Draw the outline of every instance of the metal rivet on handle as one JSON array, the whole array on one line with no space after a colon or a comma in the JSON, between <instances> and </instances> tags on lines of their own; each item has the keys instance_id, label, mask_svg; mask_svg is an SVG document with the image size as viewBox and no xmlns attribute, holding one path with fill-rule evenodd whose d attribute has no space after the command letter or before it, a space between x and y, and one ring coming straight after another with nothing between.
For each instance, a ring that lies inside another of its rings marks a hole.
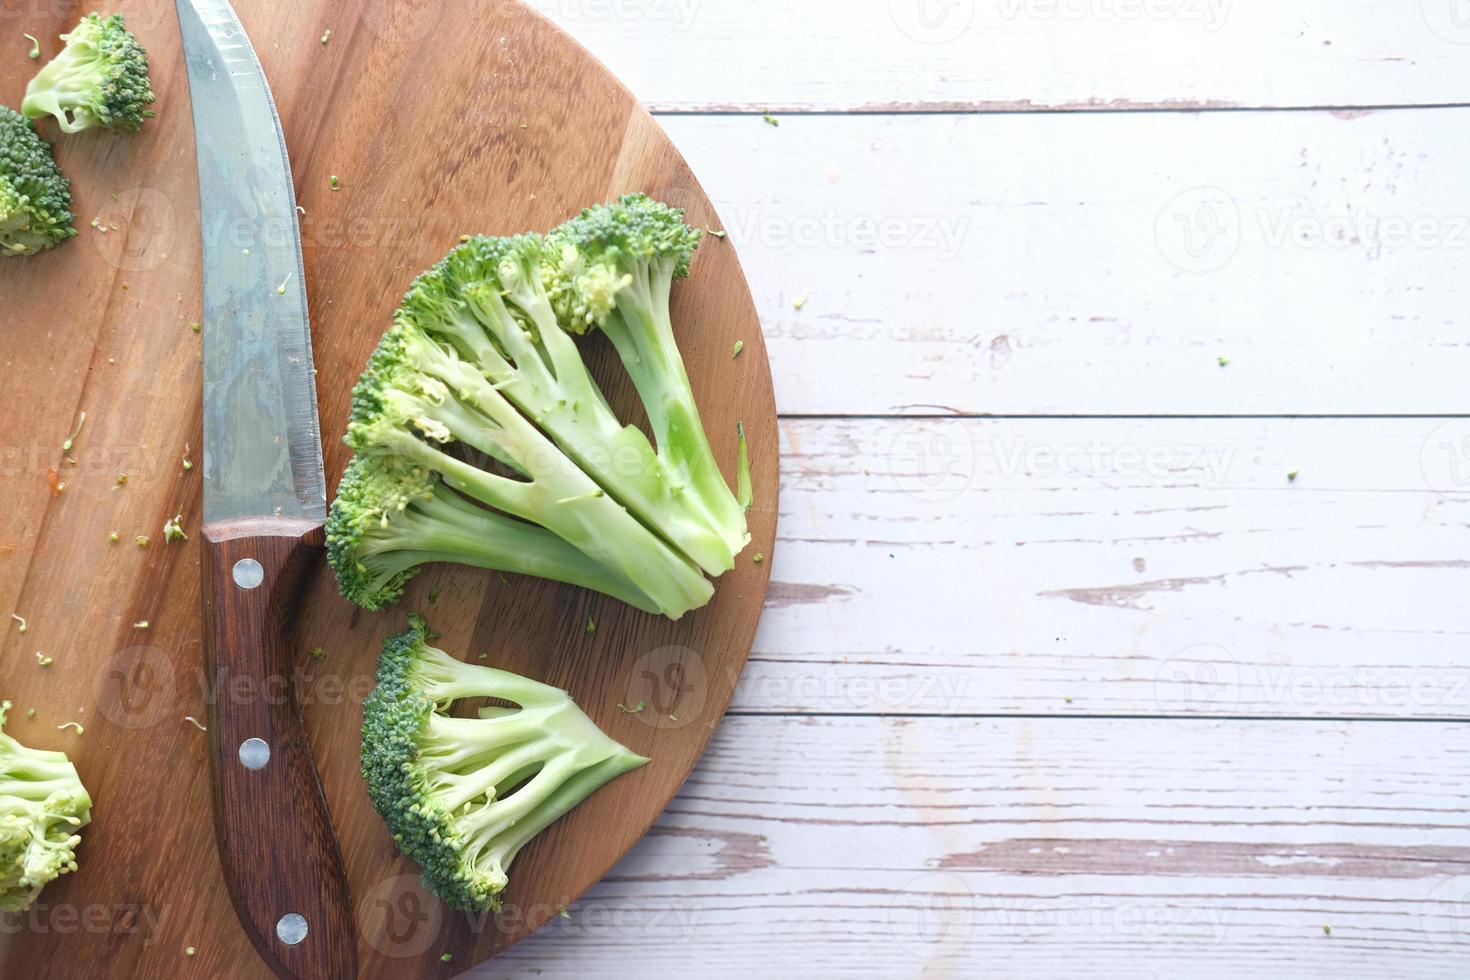
<instances>
[{"instance_id":1,"label":"metal rivet on handle","mask_svg":"<svg viewBox=\"0 0 1470 980\"><path fill-rule=\"evenodd\" d=\"M260 738L251 738L241 743L238 752L240 762L246 768L252 770L262 769L269 762L271 751L269 744Z\"/></svg>"},{"instance_id":2,"label":"metal rivet on handle","mask_svg":"<svg viewBox=\"0 0 1470 980\"><path fill-rule=\"evenodd\" d=\"M264 576L263 566L254 558L246 558L238 561L234 564L232 571L233 579L237 586L243 589L254 589L262 584Z\"/></svg>"},{"instance_id":3,"label":"metal rivet on handle","mask_svg":"<svg viewBox=\"0 0 1470 980\"><path fill-rule=\"evenodd\" d=\"M308 922L302 915L295 913L288 913L280 918L276 925L276 931L279 939L287 945L293 946L299 944L306 938L308 931Z\"/></svg>"}]
</instances>

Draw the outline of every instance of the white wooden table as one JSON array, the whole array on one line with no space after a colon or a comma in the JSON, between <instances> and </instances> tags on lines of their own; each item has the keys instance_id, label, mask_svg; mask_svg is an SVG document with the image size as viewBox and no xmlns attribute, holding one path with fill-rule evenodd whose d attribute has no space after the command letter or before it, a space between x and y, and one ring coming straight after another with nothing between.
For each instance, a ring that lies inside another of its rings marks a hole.
<instances>
[{"instance_id":1,"label":"white wooden table","mask_svg":"<svg viewBox=\"0 0 1470 980\"><path fill-rule=\"evenodd\" d=\"M1306 977L1470 977L1470 418L1470 250L1470 4L1456 0L536 0L653 106L703 179L745 261L772 351L783 424L783 501L771 599L743 685L703 764L648 838L584 902L476 977Z\"/></svg>"}]
</instances>

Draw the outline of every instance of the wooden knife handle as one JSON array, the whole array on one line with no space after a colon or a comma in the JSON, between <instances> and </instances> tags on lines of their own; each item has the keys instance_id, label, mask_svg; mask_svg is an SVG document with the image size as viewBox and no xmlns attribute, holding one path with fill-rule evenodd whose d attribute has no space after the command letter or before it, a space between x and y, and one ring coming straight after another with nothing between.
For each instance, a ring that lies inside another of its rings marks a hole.
<instances>
[{"instance_id":1,"label":"wooden knife handle","mask_svg":"<svg viewBox=\"0 0 1470 980\"><path fill-rule=\"evenodd\" d=\"M249 518L209 524L203 528L203 569L204 645L216 835L227 886L237 914L256 948L279 976L291 980L352 980L356 975L356 945L345 868L308 743L295 692L296 650L290 639L292 615L305 576L322 550L323 530L320 522L275 518Z\"/></svg>"}]
</instances>

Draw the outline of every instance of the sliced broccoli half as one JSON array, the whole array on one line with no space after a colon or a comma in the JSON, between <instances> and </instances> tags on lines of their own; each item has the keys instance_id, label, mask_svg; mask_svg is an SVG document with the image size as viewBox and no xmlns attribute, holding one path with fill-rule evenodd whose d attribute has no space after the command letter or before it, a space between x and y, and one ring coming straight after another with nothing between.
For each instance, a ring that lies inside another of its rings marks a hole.
<instances>
[{"instance_id":1,"label":"sliced broccoli half","mask_svg":"<svg viewBox=\"0 0 1470 980\"><path fill-rule=\"evenodd\" d=\"M660 609L625 576L596 562L549 531L485 509L443 484L438 475L424 468L402 464L386 457L360 456L352 459L341 481L326 529L329 560L338 575L343 595L365 608L376 611L400 599L405 585L425 563L452 562L505 572L526 574L581 586L608 594L650 613Z\"/></svg>"},{"instance_id":2,"label":"sliced broccoli half","mask_svg":"<svg viewBox=\"0 0 1470 980\"><path fill-rule=\"evenodd\" d=\"M737 555L751 540L743 509L719 470L703 426L671 323L670 297L673 280L686 276L701 233L683 221L683 212L640 194L631 194L614 203L590 208L547 235L547 288L561 322L576 333L597 327L611 340L634 383L648 417L663 469L721 537L731 555Z\"/></svg>"},{"instance_id":3,"label":"sliced broccoli half","mask_svg":"<svg viewBox=\"0 0 1470 980\"><path fill-rule=\"evenodd\" d=\"M544 285L546 244L539 235L524 235L508 238L472 237L416 283L406 302L419 325L470 361L604 490L712 576L733 568L735 553L708 519L697 498L687 492L683 475L669 471L641 430L619 422L585 364L572 336L560 325Z\"/></svg>"},{"instance_id":4,"label":"sliced broccoli half","mask_svg":"<svg viewBox=\"0 0 1470 980\"><path fill-rule=\"evenodd\" d=\"M51 114L65 133L77 133L96 125L134 134L153 113L148 107L156 99L149 80L149 68L145 51L127 29L121 14L106 18L94 13L86 15L70 33L60 36L66 47L30 81L21 105L22 113L35 120Z\"/></svg>"},{"instance_id":5,"label":"sliced broccoli half","mask_svg":"<svg viewBox=\"0 0 1470 980\"><path fill-rule=\"evenodd\" d=\"M437 474L443 486L505 515L543 527L599 565L631 582L662 614L675 619L709 601L714 589L695 564L643 525L586 474L510 402L502 389L439 334L431 334L422 325L436 293L421 279L400 308L393 325L379 343L355 389L347 441L360 457L386 457L396 467L415 467ZM333 503L347 518L375 506L359 494L359 500ZM336 568L341 577L349 550L340 550ZM398 507L391 498L382 509Z\"/></svg>"},{"instance_id":6,"label":"sliced broccoli half","mask_svg":"<svg viewBox=\"0 0 1470 980\"><path fill-rule=\"evenodd\" d=\"M648 762L604 734L563 691L502 670L463 663L433 646L423 617L410 616L408 632L387 639L380 658L376 687L365 703L361 761L369 795L400 850L420 866L426 886L456 910L497 909L512 861L527 842L614 777ZM515 707L487 707L471 718L449 716L450 705L462 698L489 698Z\"/></svg>"},{"instance_id":7,"label":"sliced broccoli half","mask_svg":"<svg viewBox=\"0 0 1470 980\"><path fill-rule=\"evenodd\" d=\"M0 911L22 911L30 907L46 884L63 874L77 870L76 849L82 840L76 831L90 822L91 799L71 762L63 752L29 749L7 734L0 731ZM0 702L0 729L4 724L11 701Z\"/></svg>"},{"instance_id":8,"label":"sliced broccoli half","mask_svg":"<svg viewBox=\"0 0 1470 980\"><path fill-rule=\"evenodd\" d=\"M75 234L69 182L55 161L50 143L37 134L28 119L8 107L0 106L0 255L12 256L29 255L52 247Z\"/></svg>"}]
</instances>

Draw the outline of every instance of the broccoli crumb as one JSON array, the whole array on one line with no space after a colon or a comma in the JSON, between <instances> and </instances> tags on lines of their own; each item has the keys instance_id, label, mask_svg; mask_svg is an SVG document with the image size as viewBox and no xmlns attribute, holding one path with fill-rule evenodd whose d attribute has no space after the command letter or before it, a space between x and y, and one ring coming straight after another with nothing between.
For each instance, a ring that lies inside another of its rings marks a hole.
<instances>
[{"instance_id":1,"label":"broccoli crumb","mask_svg":"<svg viewBox=\"0 0 1470 980\"><path fill-rule=\"evenodd\" d=\"M1293 470L1287 473L1287 478L1289 482L1295 482L1299 475L1299 471Z\"/></svg>"},{"instance_id":2,"label":"broccoli crumb","mask_svg":"<svg viewBox=\"0 0 1470 980\"><path fill-rule=\"evenodd\" d=\"M27 719L31 719L35 718L36 714L36 708L31 708L27 710L26 715Z\"/></svg>"},{"instance_id":3,"label":"broccoli crumb","mask_svg":"<svg viewBox=\"0 0 1470 980\"><path fill-rule=\"evenodd\" d=\"M773 127L778 127L781 125L780 120L770 113L765 113L762 117L764 122Z\"/></svg>"},{"instance_id":4,"label":"broccoli crumb","mask_svg":"<svg viewBox=\"0 0 1470 980\"><path fill-rule=\"evenodd\" d=\"M1331 936L1332 932L1331 926L1325 924L1322 926L1323 934L1326 936Z\"/></svg>"},{"instance_id":5,"label":"broccoli crumb","mask_svg":"<svg viewBox=\"0 0 1470 980\"><path fill-rule=\"evenodd\" d=\"M336 191L340 190L340 181L337 175L331 175L329 178L329 186L332 191Z\"/></svg>"},{"instance_id":6,"label":"broccoli crumb","mask_svg":"<svg viewBox=\"0 0 1470 980\"><path fill-rule=\"evenodd\" d=\"M41 53L39 39L34 36L27 34L21 35L32 42L32 46L28 53L28 57L32 60L39 60Z\"/></svg>"},{"instance_id":7,"label":"broccoli crumb","mask_svg":"<svg viewBox=\"0 0 1470 980\"><path fill-rule=\"evenodd\" d=\"M810 291L807 291L793 301L793 309L797 311L802 311L807 304L810 297Z\"/></svg>"},{"instance_id":8,"label":"broccoli crumb","mask_svg":"<svg viewBox=\"0 0 1470 980\"><path fill-rule=\"evenodd\" d=\"M441 962L448 963L452 962L453 958L453 954L445 952L440 958Z\"/></svg>"},{"instance_id":9,"label":"broccoli crumb","mask_svg":"<svg viewBox=\"0 0 1470 980\"><path fill-rule=\"evenodd\" d=\"M756 553L753 557L753 562L756 564L760 564L764 562L765 556L761 553Z\"/></svg>"},{"instance_id":10,"label":"broccoli crumb","mask_svg":"<svg viewBox=\"0 0 1470 980\"><path fill-rule=\"evenodd\" d=\"M193 946L187 946L184 951L184 955L187 957L194 957L196 954L196 948Z\"/></svg>"},{"instance_id":11,"label":"broccoli crumb","mask_svg":"<svg viewBox=\"0 0 1470 980\"><path fill-rule=\"evenodd\" d=\"M1223 356L1218 356L1217 359L1218 366L1222 367L1227 367L1230 363L1230 358Z\"/></svg>"},{"instance_id":12,"label":"broccoli crumb","mask_svg":"<svg viewBox=\"0 0 1470 980\"><path fill-rule=\"evenodd\" d=\"M120 536L118 532L114 530L109 532L109 542L115 543L120 540Z\"/></svg>"},{"instance_id":13,"label":"broccoli crumb","mask_svg":"<svg viewBox=\"0 0 1470 980\"><path fill-rule=\"evenodd\" d=\"M40 650L35 653L39 667L49 667L55 661L52 657L44 655Z\"/></svg>"},{"instance_id":14,"label":"broccoli crumb","mask_svg":"<svg viewBox=\"0 0 1470 980\"><path fill-rule=\"evenodd\" d=\"M202 324L198 321L190 321L189 326L193 333L198 334L202 332Z\"/></svg>"},{"instance_id":15,"label":"broccoli crumb","mask_svg":"<svg viewBox=\"0 0 1470 980\"><path fill-rule=\"evenodd\" d=\"M291 277L289 274L278 287L276 291L278 295L285 295L287 285L289 284Z\"/></svg>"},{"instance_id":16,"label":"broccoli crumb","mask_svg":"<svg viewBox=\"0 0 1470 980\"><path fill-rule=\"evenodd\" d=\"M57 726L57 730L65 730L69 728L74 728L78 736L83 735L85 730L83 726L80 723L72 721Z\"/></svg>"},{"instance_id":17,"label":"broccoli crumb","mask_svg":"<svg viewBox=\"0 0 1470 980\"><path fill-rule=\"evenodd\" d=\"M498 573L500 583L504 587L510 587L512 584L511 579L504 573Z\"/></svg>"},{"instance_id":18,"label":"broccoli crumb","mask_svg":"<svg viewBox=\"0 0 1470 980\"><path fill-rule=\"evenodd\" d=\"M19 624L18 629L19 633L24 634L28 628L27 620L19 615L12 612L11 617Z\"/></svg>"},{"instance_id":19,"label":"broccoli crumb","mask_svg":"<svg viewBox=\"0 0 1470 980\"><path fill-rule=\"evenodd\" d=\"M565 905L559 905L557 911L558 917L570 920L571 916Z\"/></svg>"},{"instance_id":20,"label":"broccoli crumb","mask_svg":"<svg viewBox=\"0 0 1470 980\"><path fill-rule=\"evenodd\" d=\"M86 413L80 411L76 425L72 433L62 444L62 448L63 452L70 452L86 420Z\"/></svg>"},{"instance_id":21,"label":"broccoli crumb","mask_svg":"<svg viewBox=\"0 0 1470 980\"><path fill-rule=\"evenodd\" d=\"M127 484L129 479L128 475L124 473L119 473L115 480L116 486L123 486Z\"/></svg>"},{"instance_id":22,"label":"broccoli crumb","mask_svg":"<svg viewBox=\"0 0 1470 980\"><path fill-rule=\"evenodd\" d=\"M585 629L586 635L591 636L595 635L596 631L596 625L593 619L589 617Z\"/></svg>"},{"instance_id":23,"label":"broccoli crumb","mask_svg":"<svg viewBox=\"0 0 1470 980\"><path fill-rule=\"evenodd\" d=\"M149 620L143 619L145 620L140 620L133 623L133 628L145 630L149 629L151 624Z\"/></svg>"},{"instance_id":24,"label":"broccoli crumb","mask_svg":"<svg viewBox=\"0 0 1470 980\"><path fill-rule=\"evenodd\" d=\"M200 722L192 715L185 716L184 720L192 724L202 732L207 732L208 730L206 726Z\"/></svg>"},{"instance_id":25,"label":"broccoli crumb","mask_svg":"<svg viewBox=\"0 0 1470 980\"><path fill-rule=\"evenodd\" d=\"M717 239L725 239L728 237L728 233L724 230L717 230L706 228L706 233Z\"/></svg>"},{"instance_id":26,"label":"broccoli crumb","mask_svg":"<svg viewBox=\"0 0 1470 980\"><path fill-rule=\"evenodd\" d=\"M330 29L325 30L320 39L321 46L327 46L330 40L332 32Z\"/></svg>"},{"instance_id":27,"label":"broccoli crumb","mask_svg":"<svg viewBox=\"0 0 1470 980\"><path fill-rule=\"evenodd\" d=\"M323 646L318 646L310 650L308 655L315 660L323 660L327 657Z\"/></svg>"},{"instance_id":28,"label":"broccoli crumb","mask_svg":"<svg viewBox=\"0 0 1470 980\"><path fill-rule=\"evenodd\" d=\"M175 540L188 540L188 536L181 527L181 514L176 514L173 518L165 522L163 529L164 540L166 544Z\"/></svg>"},{"instance_id":29,"label":"broccoli crumb","mask_svg":"<svg viewBox=\"0 0 1470 980\"><path fill-rule=\"evenodd\" d=\"M733 359L738 357L743 350L744 346L743 341L737 340L733 345L731 357Z\"/></svg>"},{"instance_id":30,"label":"broccoli crumb","mask_svg":"<svg viewBox=\"0 0 1470 980\"><path fill-rule=\"evenodd\" d=\"M135 545L140 548L145 549L149 546L150 541L148 537L143 535L140 535L135 538Z\"/></svg>"},{"instance_id":31,"label":"broccoli crumb","mask_svg":"<svg viewBox=\"0 0 1470 980\"><path fill-rule=\"evenodd\" d=\"M644 711L647 707L647 700L640 700L637 705L630 708L626 705L621 703L617 705L618 710L625 714L636 715Z\"/></svg>"}]
</instances>

